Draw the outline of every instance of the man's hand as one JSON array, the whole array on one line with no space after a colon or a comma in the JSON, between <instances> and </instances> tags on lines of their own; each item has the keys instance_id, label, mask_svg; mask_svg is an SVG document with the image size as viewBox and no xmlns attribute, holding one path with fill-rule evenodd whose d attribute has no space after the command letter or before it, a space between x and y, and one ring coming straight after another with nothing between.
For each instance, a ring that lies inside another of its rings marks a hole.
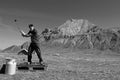
<instances>
[{"instance_id":1,"label":"man's hand","mask_svg":"<svg viewBox=\"0 0 120 80\"><path fill-rule=\"evenodd\" d=\"M24 38L26 34L21 30L20 31L21 34Z\"/></svg>"},{"instance_id":2,"label":"man's hand","mask_svg":"<svg viewBox=\"0 0 120 80\"><path fill-rule=\"evenodd\" d=\"M24 31L20 30L21 35L24 37L31 37L31 34L26 34Z\"/></svg>"},{"instance_id":3,"label":"man's hand","mask_svg":"<svg viewBox=\"0 0 120 80\"><path fill-rule=\"evenodd\" d=\"M20 34L24 37L26 36L24 34Z\"/></svg>"}]
</instances>

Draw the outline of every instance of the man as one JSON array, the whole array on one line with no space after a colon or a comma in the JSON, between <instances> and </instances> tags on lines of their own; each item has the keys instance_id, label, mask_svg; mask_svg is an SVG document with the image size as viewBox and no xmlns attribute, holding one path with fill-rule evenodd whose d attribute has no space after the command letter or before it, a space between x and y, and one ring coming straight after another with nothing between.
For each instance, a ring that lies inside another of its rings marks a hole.
<instances>
[{"instance_id":1,"label":"man","mask_svg":"<svg viewBox=\"0 0 120 80\"><path fill-rule=\"evenodd\" d=\"M32 63L31 58L32 60L32 52L35 51L36 52L39 59L39 63L42 64L43 60L42 60L40 47L39 42L40 44L39 40L39 36L37 31L34 27L33 24L29 24L29 28L30 30L26 35L22 30L21 32L23 37L31 37L31 41L30 45L28 49L28 64L31 64Z\"/></svg>"}]
</instances>

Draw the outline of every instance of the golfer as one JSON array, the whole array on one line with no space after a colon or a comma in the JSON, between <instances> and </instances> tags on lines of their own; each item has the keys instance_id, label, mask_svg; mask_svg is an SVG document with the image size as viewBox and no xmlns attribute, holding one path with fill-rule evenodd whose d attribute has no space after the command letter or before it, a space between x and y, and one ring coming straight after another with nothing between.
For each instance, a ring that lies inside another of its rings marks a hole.
<instances>
[{"instance_id":1,"label":"golfer","mask_svg":"<svg viewBox=\"0 0 120 80\"><path fill-rule=\"evenodd\" d=\"M40 42L39 41L39 36L37 31L34 27L33 24L30 24L28 25L30 30L29 31L27 34L22 31L21 32L23 37L31 37L31 41L30 45L28 49L28 64L31 64L32 63L31 58L32 60L32 52L35 51L36 52L39 59L39 63L42 64L43 60L41 56L40 44L39 46Z\"/></svg>"}]
</instances>

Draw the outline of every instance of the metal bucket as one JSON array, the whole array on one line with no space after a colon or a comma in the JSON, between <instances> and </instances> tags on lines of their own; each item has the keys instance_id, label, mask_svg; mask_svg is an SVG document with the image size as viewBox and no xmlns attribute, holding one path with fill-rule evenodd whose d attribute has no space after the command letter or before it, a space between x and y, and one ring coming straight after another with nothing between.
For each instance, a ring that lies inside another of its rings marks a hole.
<instances>
[{"instance_id":1,"label":"metal bucket","mask_svg":"<svg viewBox=\"0 0 120 80\"><path fill-rule=\"evenodd\" d=\"M16 64L17 64L15 59L8 58L10 59L6 59L6 66L5 73L9 75L13 75L16 74Z\"/></svg>"}]
</instances>

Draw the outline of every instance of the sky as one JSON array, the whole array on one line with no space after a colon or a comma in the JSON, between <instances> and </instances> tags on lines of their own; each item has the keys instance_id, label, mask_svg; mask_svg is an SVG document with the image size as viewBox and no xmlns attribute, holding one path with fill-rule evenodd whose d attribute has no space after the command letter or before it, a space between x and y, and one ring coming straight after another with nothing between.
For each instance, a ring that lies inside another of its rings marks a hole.
<instances>
[{"instance_id":1,"label":"sky","mask_svg":"<svg viewBox=\"0 0 120 80\"><path fill-rule=\"evenodd\" d=\"M0 0L0 49L4 49L12 45L20 45L26 41L31 40L28 38L23 38L20 34L17 27L18 27L23 30L27 33L29 29L28 28L28 24L33 23L35 26L39 31L40 33L44 28L48 27L51 28L60 26L62 24L67 20L71 19L86 19L93 23L94 24L104 27L119 27L120 23L120 0ZM15 19L17 19L17 22L14 22Z\"/></svg>"}]
</instances>

